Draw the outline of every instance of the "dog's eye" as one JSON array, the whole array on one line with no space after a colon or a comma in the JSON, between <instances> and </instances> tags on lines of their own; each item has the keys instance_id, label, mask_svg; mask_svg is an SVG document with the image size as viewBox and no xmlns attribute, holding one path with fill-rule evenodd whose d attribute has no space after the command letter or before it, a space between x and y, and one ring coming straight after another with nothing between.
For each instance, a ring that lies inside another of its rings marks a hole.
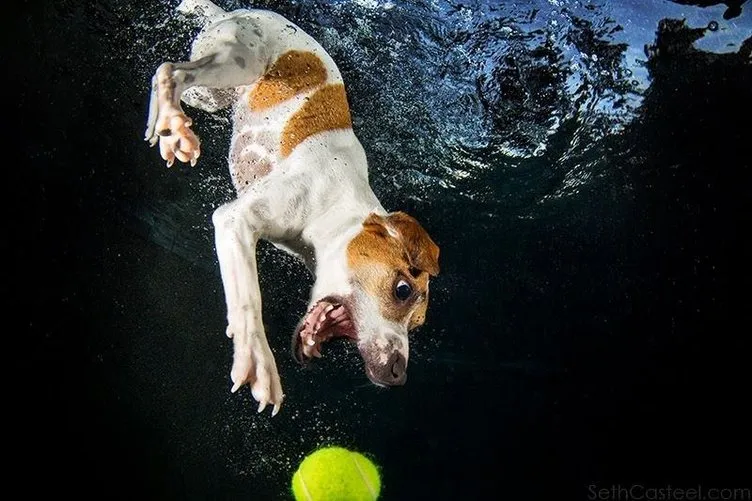
<instances>
[{"instance_id":1,"label":"dog's eye","mask_svg":"<svg viewBox=\"0 0 752 501\"><path fill-rule=\"evenodd\" d=\"M395 288L395 295L399 300L404 301L410 297L412 293L412 287L404 280L399 280Z\"/></svg>"}]
</instances>

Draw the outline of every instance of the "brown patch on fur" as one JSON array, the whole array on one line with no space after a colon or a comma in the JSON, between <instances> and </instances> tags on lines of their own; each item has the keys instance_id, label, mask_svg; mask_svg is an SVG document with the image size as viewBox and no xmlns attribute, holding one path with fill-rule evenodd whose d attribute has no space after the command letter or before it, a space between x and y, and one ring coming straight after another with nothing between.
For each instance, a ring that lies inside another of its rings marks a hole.
<instances>
[{"instance_id":1,"label":"brown patch on fur","mask_svg":"<svg viewBox=\"0 0 752 501\"><path fill-rule=\"evenodd\" d=\"M314 93L288 121L282 133L280 151L282 157L288 156L296 146L312 135L329 130L352 128L352 123L344 85L340 84L330 84L321 88Z\"/></svg>"},{"instance_id":2,"label":"brown patch on fur","mask_svg":"<svg viewBox=\"0 0 752 501\"><path fill-rule=\"evenodd\" d=\"M429 271L418 268L416 273L417 265L411 254L435 256L436 260L429 262L430 268L438 273L438 248L421 227L420 231L425 234L425 238L409 237L418 231L410 227L413 223L404 223L406 217L420 227L417 221L403 213L395 213L386 217L370 214L363 224L363 230L355 236L348 246L348 264L359 284L373 297L379 302L382 315L391 321L408 324L409 330L424 324L428 302ZM413 297L405 301L401 301L395 297L394 290L398 280L404 280L410 284L413 290ZM410 248L416 240L422 243L418 244L436 247L421 251ZM389 227L396 232L396 236L390 234Z\"/></svg>"},{"instance_id":3,"label":"brown patch on fur","mask_svg":"<svg viewBox=\"0 0 752 501\"><path fill-rule=\"evenodd\" d=\"M327 74L325 66L318 56L311 52L292 50L281 55L258 82L249 95L249 107L254 111L261 111L275 106L291 98L296 95L312 89L326 82Z\"/></svg>"},{"instance_id":4,"label":"brown patch on fur","mask_svg":"<svg viewBox=\"0 0 752 501\"><path fill-rule=\"evenodd\" d=\"M433 241L416 219L403 212L394 212L389 215L386 222L394 228L400 235L403 243L407 251L411 265L419 270L427 272L432 276L437 276L440 270L438 262L439 254L439 248Z\"/></svg>"}]
</instances>

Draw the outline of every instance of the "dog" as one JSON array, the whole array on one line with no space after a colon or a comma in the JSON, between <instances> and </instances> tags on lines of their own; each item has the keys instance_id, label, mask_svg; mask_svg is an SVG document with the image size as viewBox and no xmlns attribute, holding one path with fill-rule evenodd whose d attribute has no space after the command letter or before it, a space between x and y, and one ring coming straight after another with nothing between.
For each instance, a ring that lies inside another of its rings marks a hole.
<instances>
[{"instance_id":1,"label":"dog","mask_svg":"<svg viewBox=\"0 0 752 501\"><path fill-rule=\"evenodd\" d=\"M238 197L213 211L215 242L227 308L227 336L233 339L232 393L248 383L261 412L271 404L273 417L279 410L284 397L276 363L265 334L255 252L260 238L300 258L315 278L308 308L293 335L292 354L301 364L321 355L321 344L332 338L347 338L355 342L364 361L366 375L375 385L386 386L404 385L409 355L407 332L425 323L429 294L429 279L439 273L439 248L416 219L403 212L386 212L370 187L366 155L352 128L351 116L343 80L334 60L313 38L283 16L264 10L237 10L228 13L208 0L184 0L177 10L197 16L205 25L194 41L189 62L163 62L153 76L145 140L158 147L169 168L175 160L195 166L200 154L200 141L191 129L192 121L181 108L181 101L210 113L234 105L233 128L228 158L230 175Z\"/></svg>"}]
</instances>

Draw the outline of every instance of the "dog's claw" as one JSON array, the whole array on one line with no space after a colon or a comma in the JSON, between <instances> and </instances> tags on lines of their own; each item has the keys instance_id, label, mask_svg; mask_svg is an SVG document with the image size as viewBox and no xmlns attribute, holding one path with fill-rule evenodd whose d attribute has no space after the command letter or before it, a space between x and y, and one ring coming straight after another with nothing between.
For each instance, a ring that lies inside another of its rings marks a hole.
<instances>
[{"instance_id":1,"label":"dog's claw","mask_svg":"<svg viewBox=\"0 0 752 501\"><path fill-rule=\"evenodd\" d=\"M262 334L254 334L250 335L246 332L228 327L227 335L234 338L235 350L230 377L233 382L231 392L235 393L244 385L250 386L251 393L254 399L259 403L258 412L262 412L271 404L278 411L284 397L274 358Z\"/></svg>"}]
</instances>

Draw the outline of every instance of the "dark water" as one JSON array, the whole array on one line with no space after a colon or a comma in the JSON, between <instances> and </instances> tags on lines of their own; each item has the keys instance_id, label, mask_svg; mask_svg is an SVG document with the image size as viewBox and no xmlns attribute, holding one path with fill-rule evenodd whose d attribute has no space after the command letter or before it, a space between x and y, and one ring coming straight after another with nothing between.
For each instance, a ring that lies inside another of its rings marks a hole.
<instances>
[{"instance_id":1,"label":"dark water","mask_svg":"<svg viewBox=\"0 0 752 501\"><path fill-rule=\"evenodd\" d=\"M477 2L359 0L318 2L256 2L286 15L322 42L340 65L349 89L355 128L369 155L373 187L387 208L405 210L419 217L442 248L442 273L433 284L428 324L413 336L408 385L386 391L368 385L356 353L344 344L328 346L323 361L305 370L288 356L289 335L304 310L311 281L301 265L264 245L259 259L267 330L288 398L279 416L257 415L249 391L229 395L230 343L224 335L224 307L210 221L212 209L232 196L224 161L228 142L227 117L193 113L204 147L199 167L167 170L142 140L149 77L161 61L185 59L194 31L172 12L177 2L60 2L23 4L2 33L9 100L9 144L5 147L10 238L5 241L9 373L6 436L9 476L28 496L45 493L157 499L288 499L288 483L300 458L322 444L339 444L370 453L382 467L383 499L592 499L594 486L750 487L748 309L752 71L752 8L739 2L579 2L575 1Z\"/></svg>"}]
</instances>

